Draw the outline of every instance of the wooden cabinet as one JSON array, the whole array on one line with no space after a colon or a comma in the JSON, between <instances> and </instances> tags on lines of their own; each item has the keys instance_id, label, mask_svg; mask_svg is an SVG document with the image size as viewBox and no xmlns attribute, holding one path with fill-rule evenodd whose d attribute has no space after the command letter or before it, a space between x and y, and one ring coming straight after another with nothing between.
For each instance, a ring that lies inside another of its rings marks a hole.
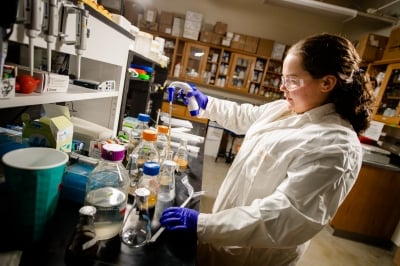
<instances>
[{"instance_id":1,"label":"wooden cabinet","mask_svg":"<svg viewBox=\"0 0 400 266\"><path fill-rule=\"evenodd\" d=\"M165 55L170 58L169 65L169 71L168 75L173 77L174 73L174 67L178 64L182 64L182 60L184 52L184 48L185 42L178 38L174 37L162 36L165 40L164 51ZM179 77L181 73L179 73L177 77Z\"/></svg>"},{"instance_id":2,"label":"wooden cabinet","mask_svg":"<svg viewBox=\"0 0 400 266\"><path fill-rule=\"evenodd\" d=\"M169 78L193 83L199 86L206 86L212 89L223 91L223 93L232 93L264 99L267 101L283 98L283 94L279 89L281 77L282 61L232 48L173 36L163 33L151 32L154 36L159 36L166 39L166 47L165 52L170 58L170 69ZM179 76L173 76L174 68L177 63L181 63L181 70ZM205 56L197 56L202 54Z\"/></svg>"},{"instance_id":3,"label":"wooden cabinet","mask_svg":"<svg viewBox=\"0 0 400 266\"><path fill-rule=\"evenodd\" d=\"M400 119L400 63L396 64L389 64L386 70L379 92L377 96L377 103L374 108L373 115L374 120L386 123L388 124L399 125Z\"/></svg>"},{"instance_id":4,"label":"wooden cabinet","mask_svg":"<svg viewBox=\"0 0 400 266\"><path fill-rule=\"evenodd\" d=\"M400 218L400 171L396 171L369 165L363 164L357 180L349 194L331 221L331 225L334 229L336 234L363 241L383 245L389 243L392 235L397 225Z\"/></svg>"},{"instance_id":5,"label":"wooden cabinet","mask_svg":"<svg viewBox=\"0 0 400 266\"><path fill-rule=\"evenodd\" d=\"M206 65L205 64L204 80L203 82L208 85L218 85L223 87L225 83L221 83L221 76L224 75L224 72L219 70L219 67L223 59L221 59L222 57L222 49L211 47L210 46L208 54ZM225 73L226 77L227 73Z\"/></svg>"},{"instance_id":6,"label":"wooden cabinet","mask_svg":"<svg viewBox=\"0 0 400 266\"><path fill-rule=\"evenodd\" d=\"M252 72L254 69L256 58L254 57L236 53L232 53L232 59L227 85L228 89L238 90L244 92L249 92L250 86L250 82L254 73Z\"/></svg>"},{"instance_id":7,"label":"wooden cabinet","mask_svg":"<svg viewBox=\"0 0 400 266\"><path fill-rule=\"evenodd\" d=\"M366 70L371 80L375 90L376 100L373 111L373 119L391 126L399 126L400 120L400 80L397 81L400 68L400 59L394 59L392 60L382 60L370 63L367 65L361 65L362 68Z\"/></svg>"},{"instance_id":8,"label":"wooden cabinet","mask_svg":"<svg viewBox=\"0 0 400 266\"><path fill-rule=\"evenodd\" d=\"M262 87L262 81L264 77L267 61L266 59L258 58L257 58L254 66L252 75L250 81L249 89L248 93L255 95L260 95L265 96L261 92L260 88Z\"/></svg>"},{"instance_id":9,"label":"wooden cabinet","mask_svg":"<svg viewBox=\"0 0 400 266\"><path fill-rule=\"evenodd\" d=\"M281 75L282 67L282 62L278 60L274 60L270 59L269 61L268 59L267 69L262 82L261 87L260 94L265 97L273 99L277 99L281 98L282 94L280 90L281 79L282 73Z\"/></svg>"},{"instance_id":10,"label":"wooden cabinet","mask_svg":"<svg viewBox=\"0 0 400 266\"><path fill-rule=\"evenodd\" d=\"M204 71L207 61L208 53L209 49L207 46L191 43L186 42L185 47L183 59L182 69L180 77L188 81L203 82L204 78Z\"/></svg>"}]
</instances>

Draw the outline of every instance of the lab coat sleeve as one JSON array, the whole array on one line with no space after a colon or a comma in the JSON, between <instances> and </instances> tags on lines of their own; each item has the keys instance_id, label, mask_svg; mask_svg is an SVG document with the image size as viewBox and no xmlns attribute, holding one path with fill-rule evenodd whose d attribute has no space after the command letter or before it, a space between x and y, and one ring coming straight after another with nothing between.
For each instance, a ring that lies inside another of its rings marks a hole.
<instances>
[{"instance_id":1,"label":"lab coat sleeve","mask_svg":"<svg viewBox=\"0 0 400 266\"><path fill-rule=\"evenodd\" d=\"M200 117L207 118L216 122L223 127L239 135L246 133L250 126L262 116L270 116L270 121L272 121L279 117L281 113L288 110L288 104L284 101L276 101L258 106L246 103L240 104L231 101L218 99L210 96L208 96L208 102L206 110L201 110Z\"/></svg>"},{"instance_id":2,"label":"lab coat sleeve","mask_svg":"<svg viewBox=\"0 0 400 266\"><path fill-rule=\"evenodd\" d=\"M329 147L325 147L323 152L318 148L305 153L303 157L296 160L291 165L284 180L271 195L264 198L254 200L250 206L239 206L212 214L200 213L198 221L198 239L203 242L223 246L241 246L262 248L277 247L292 247L306 242L321 230L329 221L345 198L355 181L361 166L361 150L352 151L339 145L332 145Z\"/></svg>"}]
</instances>

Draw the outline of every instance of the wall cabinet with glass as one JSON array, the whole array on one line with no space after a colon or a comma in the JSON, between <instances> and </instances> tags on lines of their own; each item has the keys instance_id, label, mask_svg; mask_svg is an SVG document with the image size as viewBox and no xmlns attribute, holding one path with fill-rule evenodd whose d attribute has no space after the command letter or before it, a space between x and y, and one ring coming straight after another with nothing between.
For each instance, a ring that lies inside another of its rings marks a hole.
<instances>
[{"instance_id":1,"label":"wall cabinet with glass","mask_svg":"<svg viewBox=\"0 0 400 266\"><path fill-rule=\"evenodd\" d=\"M243 92L249 92L250 84L251 79L252 80L253 76L253 72L256 60L256 58L249 56L236 53L232 53L232 61L229 74L228 80L227 87L231 89L236 90Z\"/></svg>"},{"instance_id":2,"label":"wall cabinet with glass","mask_svg":"<svg viewBox=\"0 0 400 266\"><path fill-rule=\"evenodd\" d=\"M281 76L282 66L282 62L280 61L270 59L267 66L267 70L265 74L264 79L261 85L260 95L272 99L278 99L282 98L282 93L280 90Z\"/></svg>"},{"instance_id":3,"label":"wall cabinet with glass","mask_svg":"<svg viewBox=\"0 0 400 266\"><path fill-rule=\"evenodd\" d=\"M178 78L180 75L182 62L182 58L184 53L184 48L185 42L175 37L165 37L164 35L161 37L165 38L164 50L164 54L168 57L169 57L169 62L168 66L169 70L169 75L171 76L175 76ZM178 65L177 69L175 67Z\"/></svg>"},{"instance_id":4,"label":"wall cabinet with glass","mask_svg":"<svg viewBox=\"0 0 400 266\"><path fill-rule=\"evenodd\" d=\"M400 119L400 63L395 64L390 64L387 68L377 96L376 103L374 109L373 115L373 119L387 124L399 125Z\"/></svg>"},{"instance_id":5,"label":"wall cabinet with glass","mask_svg":"<svg viewBox=\"0 0 400 266\"><path fill-rule=\"evenodd\" d=\"M174 36L164 33L160 33L150 32L155 36L159 36L166 39L165 46L165 53L170 59L170 68L169 77L201 85L209 86L214 89L220 89L227 93L249 94L255 97L265 98L267 100L273 100L282 98L283 93L279 90L281 75L282 61L268 58L264 56L259 56L228 47L196 41ZM175 70L178 63L179 75L174 75Z\"/></svg>"},{"instance_id":6,"label":"wall cabinet with glass","mask_svg":"<svg viewBox=\"0 0 400 266\"><path fill-rule=\"evenodd\" d=\"M188 81L203 82L204 80L204 70L207 62L209 47L207 46L186 42L185 46L183 59L182 70L180 77Z\"/></svg>"},{"instance_id":7,"label":"wall cabinet with glass","mask_svg":"<svg viewBox=\"0 0 400 266\"><path fill-rule=\"evenodd\" d=\"M257 58L256 61L250 81L250 85L248 93L251 94L255 95L259 95L260 93L261 83L264 76L265 70L266 65L267 61L266 59Z\"/></svg>"},{"instance_id":8,"label":"wall cabinet with glass","mask_svg":"<svg viewBox=\"0 0 400 266\"><path fill-rule=\"evenodd\" d=\"M218 78L218 67L221 60L221 54L222 50L223 49L210 47L210 49L207 58L207 62L205 67L204 78L204 83L208 85L216 85L217 81L218 81L217 76Z\"/></svg>"}]
</instances>

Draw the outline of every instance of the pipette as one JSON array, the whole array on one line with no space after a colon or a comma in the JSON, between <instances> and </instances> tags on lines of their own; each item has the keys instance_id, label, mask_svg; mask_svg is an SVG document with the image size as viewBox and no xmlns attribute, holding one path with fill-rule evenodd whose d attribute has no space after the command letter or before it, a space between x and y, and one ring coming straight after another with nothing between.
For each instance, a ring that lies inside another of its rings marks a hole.
<instances>
[{"instance_id":1,"label":"pipette","mask_svg":"<svg viewBox=\"0 0 400 266\"><path fill-rule=\"evenodd\" d=\"M172 105L174 98L175 87L169 86L168 88L168 92L169 110L169 125L168 140L168 144L167 153L168 155L171 151L171 130L172 118L172 114L173 106Z\"/></svg>"},{"instance_id":2,"label":"pipette","mask_svg":"<svg viewBox=\"0 0 400 266\"><path fill-rule=\"evenodd\" d=\"M35 38L40 34L42 26L43 18L43 1L41 0L32 0L30 1L26 1L26 5L25 7L29 17L28 27L29 47L29 57L30 71L30 75L33 76L34 62L34 38Z\"/></svg>"},{"instance_id":3,"label":"pipette","mask_svg":"<svg viewBox=\"0 0 400 266\"><path fill-rule=\"evenodd\" d=\"M59 18L58 13L58 0L49 0L45 1L46 8L45 9L45 13L44 17L46 20L44 24L46 36L47 46L47 68L48 72L51 72L51 57L52 47L55 42L58 35Z\"/></svg>"}]
</instances>

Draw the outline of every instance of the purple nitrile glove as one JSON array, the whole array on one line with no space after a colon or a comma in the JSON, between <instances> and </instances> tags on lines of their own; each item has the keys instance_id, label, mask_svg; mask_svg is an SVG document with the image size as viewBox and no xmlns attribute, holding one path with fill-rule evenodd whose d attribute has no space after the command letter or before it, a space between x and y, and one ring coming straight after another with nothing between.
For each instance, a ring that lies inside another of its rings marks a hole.
<instances>
[{"instance_id":1,"label":"purple nitrile glove","mask_svg":"<svg viewBox=\"0 0 400 266\"><path fill-rule=\"evenodd\" d=\"M197 224L199 212L195 210L187 208L175 207L170 207L163 211L160 222L167 230L172 231L181 231L197 233Z\"/></svg>"},{"instance_id":2,"label":"purple nitrile glove","mask_svg":"<svg viewBox=\"0 0 400 266\"><path fill-rule=\"evenodd\" d=\"M192 84L188 84L191 86L192 90L192 91L187 92L185 99L184 97L184 102L186 106L188 103L188 99L193 96L194 96L197 102L199 107L204 110L205 110L208 102L208 97L195 87L196 86Z\"/></svg>"}]
</instances>

